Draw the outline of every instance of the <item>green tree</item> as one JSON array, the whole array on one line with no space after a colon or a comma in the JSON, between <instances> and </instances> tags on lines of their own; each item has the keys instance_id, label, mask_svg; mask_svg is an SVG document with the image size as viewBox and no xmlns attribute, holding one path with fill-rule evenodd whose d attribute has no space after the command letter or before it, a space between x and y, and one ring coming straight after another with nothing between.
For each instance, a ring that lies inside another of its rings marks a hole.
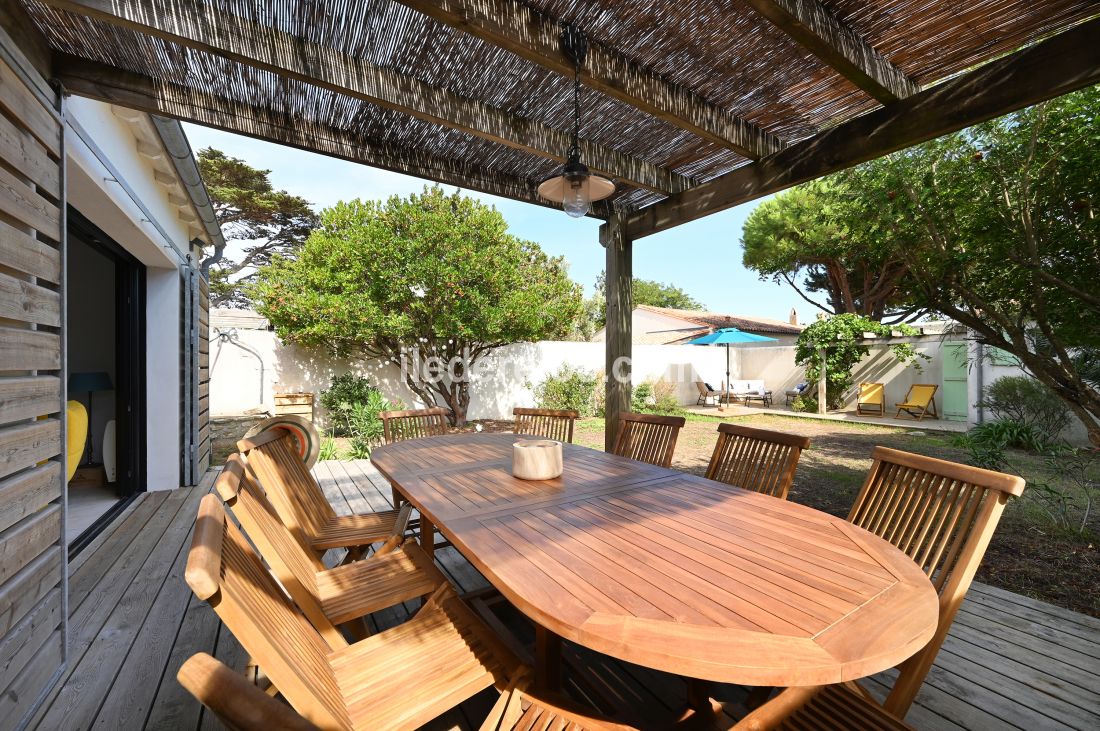
<instances>
[{"instance_id":1,"label":"green tree","mask_svg":"<svg viewBox=\"0 0 1100 731\"><path fill-rule=\"evenodd\" d=\"M275 255L291 256L295 253L318 222L318 218L304 198L274 188L269 179L270 171L254 168L241 159L231 157L213 148L204 148L198 153L198 165L214 208L215 215L226 243L239 242L241 246L240 259L226 259L225 246L219 246L201 262L201 267L211 286L211 306L248 307L247 284L255 278L257 269L270 263Z\"/></svg>"},{"instance_id":2,"label":"green tree","mask_svg":"<svg viewBox=\"0 0 1100 731\"><path fill-rule=\"evenodd\" d=\"M321 226L311 234L296 259L276 256L270 265L261 269L251 292L281 338L306 347L322 348L338 356L380 358L401 367L406 384L427 404L442 403L451 410L454 423L464 424L470 396L469 385L493 350L509 343L561 337L568 333L581 309L581 288L569 279L563 258L549 258L536 244L513 237L499 211L458 193L447 195L437 186L405 198L394 196L384 202L358 200L339 204L321 213Z\"/></svg>"},{"instance_id":3,"label":"green tree","mask_svg":"<svg viewBox=\"0 0 1100 731\"><path fill-rule=\"evenodd\" d=\"M744 266L777 283L786 281L805 301L830 314L851 313L882 321L902 321L920 315L920 310L912 305L905 288L908 265L902 253L894 250L891 240L877 236L873 228L854 216L849 191L832 180L826 179L808 183L762 203L754 209L744 224L742 240ZM824 294L824 303L810 295L817 293Z\"/></svg>"},{"instance_id":4,"label":"green tree","mask_svg":"<svg viewBox=\"0 0 1100 731\"><path fill-rule=\"evenodd\" d=\"M651 280L634 278L632 282L632 298L635 306L641 305L690 310L704 310L705 306L679 287ZM597 330L606 324L606 274L602 272L597 276L594 294L584 301L584 308L573 329L571 337L578 340L590 340Z\"/></svg>"},{"instance_id":5,"label":"green tree","mask_svg":"<svg viewBox=\"0 0 1100 731\"><path fill-rule=\"evenodd\" d=\"M965 130L842 173L838 184L854 193L858 217L906 257L910 293L917 304L964 324L984 343L1012 352L1028 372L1054 391L1083 422L1093 443L1100 446L1100 399L1095 368L1100 351L1100 218L1097 214L1100 172L1100 87L1092 87Z\"/></svg>"}]
</instances>

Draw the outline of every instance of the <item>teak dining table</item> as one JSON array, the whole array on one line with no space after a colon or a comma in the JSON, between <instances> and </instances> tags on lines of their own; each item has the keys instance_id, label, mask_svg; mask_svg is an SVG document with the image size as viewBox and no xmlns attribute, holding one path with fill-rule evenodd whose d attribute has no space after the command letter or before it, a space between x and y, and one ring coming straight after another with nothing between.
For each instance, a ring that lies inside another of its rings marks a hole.
<instances>
[{"instance_id":1,"label":"teak dining table","mask_svg":"<svg viewBox=\"0 0 1100 731\"><path fill-rule=\"evenodd\" d=\"M517 608L536 624L536 681L554 688L560 675L560 637L626 661L696 679L756 686L791 686L835 683L868 676L899 664L930 641L937 624L938 595L920 568L896 547L847 521L807 507L694 476L574 445L564 444L564 473L557 479L527 482L511 476L512 442L525 437L508 434L462 434L405 441L375 449L371 462L421 514L421 536L433 536L436 528Z\"/></svg>"}]
</instances>

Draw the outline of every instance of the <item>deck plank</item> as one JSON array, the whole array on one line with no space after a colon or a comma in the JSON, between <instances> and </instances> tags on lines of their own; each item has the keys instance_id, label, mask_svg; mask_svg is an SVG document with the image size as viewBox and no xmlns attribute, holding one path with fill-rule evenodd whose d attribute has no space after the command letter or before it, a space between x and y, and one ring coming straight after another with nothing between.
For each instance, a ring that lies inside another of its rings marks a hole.
<instances>
[{"instance_id":1,"label":"deck plank","mask_svg":"<svg viewBox=\"0 0 1100 731\"><path fill-rule=\"evenodd\" d=\"M102 710L96 719L96 727L108 729L141 728L146 723L161 681L169 670L173 679L178 668L168 668L168 661L172 656L163 654L164 647L174 647L189 604L193 595L183 578L183 574L193 531L193 519L190 519L191 527L185 532L167 577L163 582L145 620L141 626L104 701ZM199 501L212 487L213 475L212 471L194 488L180 511L181 515L196 513ZM166 556L172 545L165 545Z\"/></svg>"},{"instance_id":2,"label":"deck plank","mask_svg":"<svg viewBox=\"0 0 1100 731\"><path fill-rule=\"evenodd\" d=\"M152 731L191 731L198 728L203 709L176 679L176 674L184 662L197 652L214 653L220 624L218 617L207 605L192 594L170 651L165 670L159 681L151 712L144 727Z\"/></svg>"},{"instance_id":3,"label":"deck plank","mask_svg":"<svg viewBox=\"0 0 1100 731\"><path fill-rule=\"evenodd\" d=\"M71 562L71 670L38 717L39 728L142 728L168 731L222 728L179 685L174 676L183 660L199 650L211 653L239 671L246 670L248 656L211 610L188 593L180 575L200 490L142 495ZM917 727L929 731L1100 728L1100 620L976 583L907 719ZM665 728L684 699L684 684L679 678L622 662L566 643L567 690L576 697L646 728ZM338 513L390 508L389 486L366 460L320 464L314 471ZM488 587L486 580L453 547L437 550L437 563L463 593ZM488 691L427 725L432 730L477 728L494 695ZM404 621L417 610L419 602L409 602L371 616L372 629L381 630ZM528 621L504 603L500 619L519 642L529 644L533 634ZM889 671L864 681L877 697L885 696L897 671ZM744 694L741 689L722 687L715 692L736 708Z\"/></svg>"},{"instance_id":4,"label":"deck plank","mask_svg":"<svg viewBox=\"0 0 1100 731\"><path fill-rule=\"evenodd\" d=\"M125 584L124 590L99 628L58 694L50 710L42 719L40 728L63 731L86 728L87 720L95 718L141 628L173 566L194 523L194 510L190 510L192 491L180 490L165 501L165 505L172 513L172 520L146 558Z\"/></svg>"},{"instance_id":5,"label":"deck plank","mask_svg":"<svg viewBox=\"0 0 1100 731\"><path fill-rule=\"evenodd\" d=\"M71 703L72 689L64 699L60 696L64 689L84 683L81 677L74 677L75 672L134 577L151 553L183 503L182 494L174 497L174 493L159 501L159 509L153 512L149 519L126 529L134 535L118 555L113 552L117 547L115 541L107 540L97 553L103 555L86 563L70 579L69 662L58 684L48 695L45 703L29 724L33 729L47 713L56 714L60 708L63 717L68 698ZM89 585L81 579L87 576L99 577L96 583ZM155 500L155 496L146 495L145 500ZM47 725L43 729L53 728Z\"/></svg>"}]
</instances>

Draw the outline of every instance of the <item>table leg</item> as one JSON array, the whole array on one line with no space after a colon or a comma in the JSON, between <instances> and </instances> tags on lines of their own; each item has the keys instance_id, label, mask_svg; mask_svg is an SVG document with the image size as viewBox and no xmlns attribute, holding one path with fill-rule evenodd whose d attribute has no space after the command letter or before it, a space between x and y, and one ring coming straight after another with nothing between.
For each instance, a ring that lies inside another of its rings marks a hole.
<instances>
[{"instance_id":1,"label":"table leg","mask_svg":"<svg viewBox=\"0 0 1100 731\"><path fill-rule=\"evenodd\" d=\"M723 705L711 697L712 682L697 679L685 678L687 687L686 702L678 717L675 728L682 731L698 731L716 729L715 724L723 712Z\"/></svg>"},{"instance_id":2,"label":"table leg","mask_svg":"<svg viewBox=\"0 0 1100 731\"><path fill-rule=\"evenodd\" d=\"M427 555L429 559L434 560L435 540L435 527L433 523L422 514L419 519L420 531L420 541L421 547Z\"/></svg>"},{"instance_id":3,"label":"table leg","mask_svg":"<svg viewBox=\"0 0 1100 731\"><path fill-rule=\"evenodd\" d=\"M707 681L695 679L687 679L687 704L689 708L695 711L706 711L708 712L712 710L711 697L711 683Z\"/></svg>"},{"instance_id":4,"label":"table leg","mask_svg":"<svg viewBox=\"0 0 1100 731\"><path fill-rule=\"evenodd\" d=\"M535 659L535 684L537 688L553 691L559 691L561 686L562 639L551 631L540 626L536 625Z\"/></svg>"}]
</instances>

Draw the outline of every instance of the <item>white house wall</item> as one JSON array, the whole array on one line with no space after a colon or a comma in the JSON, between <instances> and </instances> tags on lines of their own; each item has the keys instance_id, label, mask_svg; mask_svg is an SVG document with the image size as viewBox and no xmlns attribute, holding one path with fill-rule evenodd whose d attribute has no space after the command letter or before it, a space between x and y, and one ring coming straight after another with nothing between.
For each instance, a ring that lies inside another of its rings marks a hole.
<instances>
[{"instance_id":1,"label":"white house wall","mask_svg":"<svg viewBox=\"0 0 1100 731\"><path fill-rule=\"evenodd\" d=\"M138 152L137 140L130 126L115 115L109 105L76 96L67 99L67 116L76 123L67 127L68 202L146 266L147 303L146 320L147 358L147 490L178 488L181 443L180 424L180 260L176 250L188 252L188 226L178 218L179 207L170 203L167 192L155 179L153 161ZM121 178L140 200L145 212L117 179Z\"/></svg>"},{"instance_id":2,"label":"white house wall","mask_svg":"<svg viewBox=\"0 0 1100 731\"><path fill-rule=\"evenodd\" d=\"M982 391L996 380L1005 377L1027 376L1028 375L1016 362L1014 358L998 360L994 363L988 356L988 348L983 349L976 341L971 340L968 344L969 374L968 381L968 425L972 426L995 420L996 416L988 410L979 406ZM1060 436L1072 444L1084 446L1089 444L1087 431L1077 418L1073 416L1069 425Z\"/></svg>"},{"instance_id":3,"label":"white house wall","mask_svg":"<svg viewBox=\"0 0 1100 731\"><path fill-rule=\"evenodd\" d=\"M136 193L151 216L147 216L119 182L112 180L114 175L71 124L67 130L67 151L69 155L69 202L146 266L176 268L179 260L172 245L186 253L189 228L178 216L179 207L169 201L167 190L156 182L153 161L138 152L137 141L130 126L113 113L110 105L80 97L68 97L65 114L74 121L132 190ZM167 233L167 238L151 223L150 218Z\"/></svg>"}]
</instances>

